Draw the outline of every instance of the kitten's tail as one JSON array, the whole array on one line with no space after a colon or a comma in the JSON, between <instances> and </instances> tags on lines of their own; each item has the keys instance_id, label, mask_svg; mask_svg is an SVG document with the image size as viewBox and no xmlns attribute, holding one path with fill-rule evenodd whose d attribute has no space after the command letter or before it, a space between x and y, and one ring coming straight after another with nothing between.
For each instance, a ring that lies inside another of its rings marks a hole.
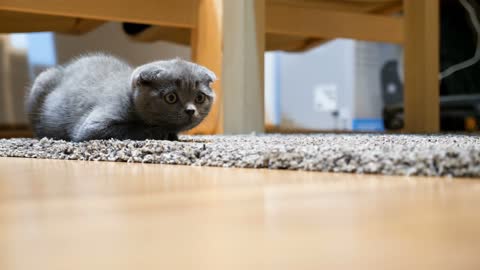
<instances>
[{"instance_id":1,"label":"kitten's tail","mask_svg":"<svg viewBox=\"0 0 480 270\"><path fill-rule=\"evenodd\" d=\"M26 112L33 127L36 128L38 123L40 114L46 98L55 88L60 80L62 76L62 72L58 67L53 67L44 71L38 75L29 91L27 92L25 100L25 106Z\"/></svg>"}]
</instances>

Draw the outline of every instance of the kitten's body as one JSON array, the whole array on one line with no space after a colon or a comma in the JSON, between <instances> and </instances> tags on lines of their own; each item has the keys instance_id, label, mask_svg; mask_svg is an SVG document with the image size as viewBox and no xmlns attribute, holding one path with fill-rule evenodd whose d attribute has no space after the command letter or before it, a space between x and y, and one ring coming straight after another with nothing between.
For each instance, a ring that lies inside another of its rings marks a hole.
<instances>
[{"instance_id":1,"label":"kitten's body","mask_svg":"<svg viewBox=\"0 0 480 270\"><path fill-rule=\"evenodd\" d=\"M36 136L76 141L113 138L120 139L176 139L178 132L189 129L198 124L209 112L214 95L208 84L215 79L214 74L205 68L182 60L158 61L134 69L127 64L111 56L98 54L79 58L64 66L52 68L40 74L35 81L26 101L26 105ZM163 98L170 93L177 97L176 102L171 104ZM195 103L197 95L205 95L207 99L201 104ZM186 106L195 110L193 114L186 114Z\"/></svg>"}]
</instances>

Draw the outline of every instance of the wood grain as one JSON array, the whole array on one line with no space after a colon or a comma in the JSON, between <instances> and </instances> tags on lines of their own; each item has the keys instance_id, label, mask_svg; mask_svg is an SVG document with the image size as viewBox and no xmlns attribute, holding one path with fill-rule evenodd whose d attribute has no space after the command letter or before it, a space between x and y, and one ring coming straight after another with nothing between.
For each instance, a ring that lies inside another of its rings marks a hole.
<instances>
[{"instance_id":1,"label":"wood grain","mask_svg":"<svg viewBox=\"0 0 480 270\"><path fill-rule=\"evenodd\" d=\"M370 11L381 9L387 6L401 5L402 0L381 0L377 1L373 0L353 0L355 1L347 0L267 0L267 8L272 5L283 5L293 7L298 7L314 9L349 12L366 13L372 12Z\"/></svg>"},{"instance_id":2,"label":"wood grain","mask_svg":"<svg viewBox=\"0 0 480 270\"><path fill-rule=\"evenodd\" d=\"M223 90L222 86L223 68L222 64L223 58L223 0L199 0L198 4L197 27L192 30L191 36L192 60L197 63L205 66L214 72L218 79L212 86L216 94L215 102L209 115L199 126L188 132L191 134L214 134L223 133Z\"/></svg>"},{"instance_id":3,"label":"wood grain","mask_svg":"<svg viewBox=\"0 0 480 270\"><path fill-rule=\"evenodd\" d=\"M439 132L440 128L439 73L439 6L439 0L427 0L423 1L411 0L405 0L404 2L406 43L404 44L405 60L404 68L405 70L404 106L405 114L405 132L428 133Z\"/></svg>"},{"instance_id":4,"label":"wood grain","mask_svg":"<svg viewBox=\"0 0 480 270\"><path fill-rule=\"evenodd\" d=\"M175 0L174 4L170 1L148 0L142 0L135 3L128 0L84 0L80 1L48 0L37 1L27 0L0 0L0 10L22 12L35 14L52 15L108 21L132 22L166 26L187 27L194 27L196 19L197 0Z\"/></svg>"},{"instance_id":5,"label":"wood grain","mask_svg":"<svg viewBox=\"0 0 480 270\"><path fill-rule=\"evenodd\" d=\"M310 1L288 0L266 0L266 8L267 12L270 8L282 7L293 11L298 10L309 10L313 9L323 11L329 11L351 14L365 14L390 15L402 11L402 0L374 1L354 1ZM297 24L294 30L290 27L284 30L279 29L274 24L270 27L266 25L266 50L302 51L315 47L328 40L314 36L330 36L334 31L330 29L326 35L323 28L317 29L311 26L306 29L299 29ZM133 37L134 40L145 41L165 40L186 45L191 45L191 40L188 36L190 32L190 28L178 28L159 26L154 26ZM397 28L396 33L386 33L384 37L378 37L375 39L388 40L397 43L402 40L402 25L398 25L399 20L387 18L387 21L393 21L393 27ZM313 23L319 21L320 25L325 24L326 19L315 13L312 18L306 18L302 19ZM296 18L306 16L305 11L300 14L293 15L289 14L287 18L277 18L280 20L286 19L286 23L292 21L297 21ZM347 29L339 32L341 34L346 32L345 36L351 36L353 31ZM369 33L352 34L358 37L368 38L369 34ZM342 18L336 18L328 20L329 26ZM198 0L198 6L208 6L204 0ZM383 27L376 24L377 15L372 23L375 28ZM348 23L352 26L352 22L349 18L348 22L340 21L340 24ZM310 32L314 33L312 37L299 34L310 34ZM197 22L200 24L205 20L198 18ZM289 34L289 31L295 33L296 35ZM203 11L198 14L204 13L209 11ZM269 34L269 30L275 31ZM197 47L193 43L192 48ZM196 28L192 28L194 32Z\"/></svg>"},{"instance_id":6,"label":"wood grain","mask_svg":"<svg viewBox=\"0 0 480 270\"><path fill-rule=\"evenodd\" d=\"M69 17L35 14L0 10L0 33L8 33L31 32L51 31L75 34L82 34L88 32L101 25L104 21L91 20L87 20Z\"/></svg>"},{"instance_id":7,"label":"wood grain","mask_svg":"<svg viewBox=\"0 0 480 270\"><path fill-rule=\"evenodd\" d=\"M361 13L326 10L312 8L291 6L287 5L271 5L267 7L266 22L266 32L270 33L301 36L315 38L349 38L363 40L396 43L402 43L404 39L403 24L402 18L382 15L360 14Z\"/></svg>"},{"instance_id":8,"label":"wood grain","mask_svg":"<svg viewBox=\"0 0 480 270\"><path fill-rule=\"evenodd\" d=\"M480 227L480 182L476 180L388 177L245 169L234 169L111 163L0 158L0 270L49 269L269 269L480 269Z\"/></svg>"}]
</instances>

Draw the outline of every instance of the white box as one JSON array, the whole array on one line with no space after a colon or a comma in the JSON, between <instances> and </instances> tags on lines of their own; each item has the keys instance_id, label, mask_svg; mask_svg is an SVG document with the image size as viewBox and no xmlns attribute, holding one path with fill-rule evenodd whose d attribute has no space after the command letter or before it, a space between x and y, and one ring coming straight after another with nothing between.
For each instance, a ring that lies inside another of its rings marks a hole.
<instances>
[{"instance_id":1,"label":"white box","mask_svg":"<svg viewBox=\"0 0 480 270\"><path fill-rule=\"evenodd\" d=\"M321 130L383 130L382 112L383 104L381 89L380 71L385 62L392 60L399 60L401 53L401 46L378 43L356 41L347 39L336 39L307 52L299 53L271 52L266 54L266 70L265 77L266 85L265 94L267 123L278 125L283 128Z\"/></svg>"}]
</instances>

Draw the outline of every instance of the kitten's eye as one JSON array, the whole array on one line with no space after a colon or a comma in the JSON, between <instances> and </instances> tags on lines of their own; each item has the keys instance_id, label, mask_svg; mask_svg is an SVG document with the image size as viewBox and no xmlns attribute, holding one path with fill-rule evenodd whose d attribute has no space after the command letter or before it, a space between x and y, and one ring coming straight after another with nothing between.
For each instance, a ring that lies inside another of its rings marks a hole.
<instances>
[{"instance_id":1,"label":"kitten's eye","mask_svg":"<svg viewBox=\"0 0 480 270\"><path fill-rule=\"evenodd\" d=\"M195 99L195 102L199 104L201 104L205 102L206 98L207 97L203 94L198 94Z\"/></svg>"},{"instance_id":2,"label":"kitten's eye","mask_svg":"<svg viewBox=\"0 0 480 270\"><path fill-rule=\"evenodd\" d=\"M170 93L166 95L165 94L164 98L167 103L172 104L176 102L177 100L177 95L174 93Z\"/></svg>"}]
</instances>

